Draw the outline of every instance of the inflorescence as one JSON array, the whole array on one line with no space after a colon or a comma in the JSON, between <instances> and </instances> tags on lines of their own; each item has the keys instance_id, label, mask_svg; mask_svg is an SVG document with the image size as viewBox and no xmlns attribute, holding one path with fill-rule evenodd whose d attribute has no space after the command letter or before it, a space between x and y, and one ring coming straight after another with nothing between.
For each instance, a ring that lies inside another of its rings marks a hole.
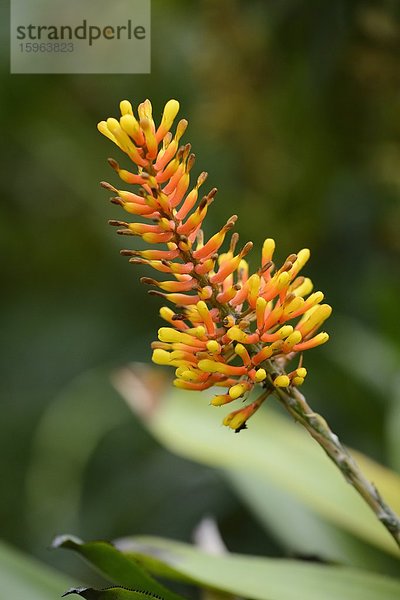
<instances>
[{"instance_id":1,"label":"inflorescence","mask_svg":"<svg viewBox=\"0 0 400 600\"><path fill-rule=\"evenodd\" d=\"M122 250L121 254L129 256L132 263L147 265L168 277L165 281L142 276L141 281L154 287L149 293L163 298L175 306L175 310L163 305L159 314L169 324L158 331L158 341L153 342L153 362L176 368L175 386L189 390L203 390L216 386L223 389L210 400L213 406L220 406L239 399L245 402L257 383L265 389L259 398L246 404L225 417L224 424L239 432L245 427L247 419L254 414L266 397L277 388L297 387L302 384L307 373L302 364L302 352L327 342L328 333L317 331L331 313L331 306L322 303L324 296L321 291L313 292L311 279L298 275L310 256L308 248L290 255L278 269L272 261L275 245L274 239L266 239L262 248L260 268L252 275L245 259L253 245L250 241L237 251L238 233L231 234L229 249L225 252L220 251L226 237L235 224L238 216L232 215L222 228L206 241L201 226L217 191L214 187L204 197L199 197L199 190L206 180L207 172L201 172L190 192L190 173L196 160L190 144L179 145L187 126L187 120L179 120L174 134L170 131L180 105L176 100L167 101L158 129L153 120L151 102L147 100L138 106L138 119L134 116L131 103L125 100L120 103L121 119L110 118L97 124L99 131L114 142L135 164L135 172L123 170L113 158L108 161L125 183L140 186L136 192L117 189L108 183L102 182L103 187L115 194L110 200L129 213L141 217L140 222L110 221L121 235L138 236L156 248L144 250ZM286 363L301 353L297 368L286 370Z\"/></svg>"}]
</instances>

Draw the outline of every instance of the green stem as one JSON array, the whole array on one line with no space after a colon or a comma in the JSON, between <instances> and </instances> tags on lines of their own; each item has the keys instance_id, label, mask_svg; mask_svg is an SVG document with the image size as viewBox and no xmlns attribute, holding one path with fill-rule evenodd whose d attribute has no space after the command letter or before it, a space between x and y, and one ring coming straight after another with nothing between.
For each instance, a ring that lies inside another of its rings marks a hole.
<instances>
[{"instance_id":1,"label":"green stem","mask_svg":"<svg viewBox=\"0 0 400 600\"><path fill-rule=\"evenodd\" d=\"M396 542L400 549L400 518L383 499L377 489L364 475L356 462L349 452L341 443L337 435L333 433L329 426L323 417L313 411L302 394L295 388L275 388L278 399L295 420L302 424L340 470L347 482L355 488Z\"/></svg>"}]
</instances>

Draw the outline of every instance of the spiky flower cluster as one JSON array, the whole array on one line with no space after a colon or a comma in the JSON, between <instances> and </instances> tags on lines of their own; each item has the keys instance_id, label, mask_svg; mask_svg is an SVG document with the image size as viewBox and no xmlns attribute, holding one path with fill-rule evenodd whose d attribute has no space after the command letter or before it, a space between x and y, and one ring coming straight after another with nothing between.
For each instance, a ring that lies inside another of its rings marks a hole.
<instances>
[{"instance_id":1,"label":"spiky flower cluster","mask_svg":"<svg viewBox=\"0 0 400 600\"><path fill-rule=\"evenodd\" d=\"M258 408L267 395L278 387L301 386L306 375L301 356L298 366L289 372L285 371L286 362L305 350L318 346L328 340L328 333L315 333L331 313L331 306L322 303L323 292L312 292L313 286L311 279L298 275L311 254L307 248L289 256L278 269L272 261L275 245L273 239L266 239L262 247L261 267L251 275L245 257L253 246L249 241L237 252L238 234L232 234L228 251L219 253L225 239L238 217L233 214L219 231L206 241L201 228L209 207L216 194L215 188L199 199L199 189L207 178L207 173L201 172L190 192L190 174L195 160L190 144L180 145L180 140L187 127L187 120L179 120L174 134L170 131L180 105L175 99L166 103L158 129L153 120L151 102L147 100L139 105L137 118L127 100L120 102L121 119L110 118L97 124L99 131L114 142L136 164L135 172L123 170L115 160L109 159L110 164L124 182L139 186L137 193L118 189L103 181L102 186L116 194L111 200L129 213L141 217L140 222L110 221L121 235L139 236L148 244L163 246L144 250L121 250L133 263L147 265L168 277L164 281L143 276L142 282L155 287L149 293L163 297L176 307L175 311L165 305L159 312L168 325L159 329L158 340L152 344L154 363L176 367L175 386L190 390L203 390L215 386L225 388L224 392L213 397L210 404L220 406L239 399L244 401L257 383L264 387L264 392L259 399L245 405L226 416L223 423L237 431L245 427L246 421Z\"/></svg>"}]
</instances>

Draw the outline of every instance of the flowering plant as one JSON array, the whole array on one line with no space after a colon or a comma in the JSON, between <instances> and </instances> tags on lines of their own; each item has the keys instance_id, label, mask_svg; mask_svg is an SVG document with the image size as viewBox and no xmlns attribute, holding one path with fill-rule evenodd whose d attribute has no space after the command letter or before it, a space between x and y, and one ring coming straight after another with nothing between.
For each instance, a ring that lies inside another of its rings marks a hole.
<instances>
[{"instance_id":1,"label":"flowering plant","mask_svg":"<svg viewBox=\"0 0 400 600\"><path fill-rule=\"evenodd\" d=\"M190 174L195 160L190 144L179 145L188 121L179 120L174 135L170 130L180 107L176 100L167 101L159 127L155 125L149 99L139 105L136 117L130 103L125 100L120 103L121 117L99 122L98 129L127 154L135 166L134 171L123 169L113 158L108 161L124 182L139 188L124 190L102 181L102 186L113 193L111 201L136 217L135 222L111 220L120 235L139 236L152 247L143 250L125 249L120 252L133 263L153 267L164 279L142 277L142 282L151 286L150 294L158 296L172 304L161 308L160 315L167 325L158 330L158 340L153 342L153 362L175 368L175 386L195 393L214 388L211 404L219 407L234 402L242 404L223 418L224 424L238 433L269 396L275 395L292 417L304 426L372 510L400 547L400 520L375 487L364 475L354 459L322 417L313 411L299 390L307 374L303 361L303 352L326 342L330 336L319 330L331 313L331 307L323 302L323 292L313 290L312 280L299 274L310 256L308 248L290 255L278 269L272 261L276 243L268 237L262 246L260 268L251 275L245 258L252 248L250 241L237 251L238 234L232 233L227 251L221 250L227 235L236 223L237 215L231 216L219 231L206 240L201 227L216 193L215 187L201 198L198 193L208 175L200 172L194 187L190 188ZM113 543L97 542L85 543L72 536L59 536L54 542L54 546L72 549L86 558L119 586L105 589L75 588L67 592L93 600L138 600L145 597L157 600L183 600L182 596L169 590L152 577L150 573L201 585L207 589L261 600L297 600L299 589L306 600L323 597L329 600L355 598L353 591L365 600L373 600L377 597L393 600L398 597L400 582L348 569L290 561L289 566L273 559L233 555L214 557L186 545L155 538L124 538ZM252 445L246 461L256 459ZM249 395L257 387L261 390L257 398Z\"/></svg>"},{"instance_id":2,"label":"flowering plant","mask_svg":"<svg viewBox=\"0 0 400 600\"><path fill-rule=\"evenodd\" d=\"M158 341L153 342L153 362L176 367L174 385L188 390L201 391L214 386L226 388L225 393L214 395L210 404L220 406L239 399L246 401L250 391L258 384L264 389L260 396L227 415L222 422L237 432L245 428L248 420L272 392L276 392L279 399L296 420L303 424L373 510L400 547L400 520L358 468L357 464L322 417L313 412L297 389L303 383L307 372L302 365L302 354L297 366L288 372L285 365L299 353L325 343L329 337L327 333L317 331L331 313L331 306L321 303L324 297L322 292L312 292L313 285L310 279L298 275L310 256L308 248L290 255L277 270L272 260L276 242L268 237L263 244L260 269L251 276L245 257L254 246L249 241L235 254L239 236L233 233L227 253L219 252L226 236L238 218L233 214L219 231L206 241L201 226L217 191L215 187L199 200L199 189L207 177L207 172L201 172L194 187L189 192L191 171L195 161L190 144L178 145L188 125L186 120L179 120L174 136L170 131L180 106L176 100L167 101L159 127L154 124L151 101L147 100L139 104L136 119L130 101L124 100L120 103L121 119L110 118L98 124L98 130L126 153L136 167L136 172L125 170L112 158L108 162L125 183L139 185L138 193L118 189L106 182L101 185L115 194L110 200L130 214L141 217L145 222L110 221L120 235L139 236L146 242L155 245L165 244L167 249L121 250L134 264L146 264L161 273L172 276L172 280L158 280L143 276L142 282L158 288L149 292L169 301L177 307L177 312L166 306L161 308L160 315L170 326L158 329Z\"/></svg>"}]
</instances>

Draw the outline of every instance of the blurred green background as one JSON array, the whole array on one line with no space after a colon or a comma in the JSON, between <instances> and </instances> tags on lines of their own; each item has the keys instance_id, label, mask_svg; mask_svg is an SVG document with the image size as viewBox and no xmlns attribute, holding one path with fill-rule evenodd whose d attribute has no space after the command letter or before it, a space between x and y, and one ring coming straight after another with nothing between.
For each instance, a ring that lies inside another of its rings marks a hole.
<instances>
[{"instance_id":1,"label":"blurred green background","mask_svg":"<svg viewBox=\"0 0 400 600\"><path fill-rule=\"evenodd\" d=\"M133 416L109 383L112 370L131 361L150 362L150 342L157 335L159 301L137 282L145 270L129 265L117 252L136 243L117 237L105 221L123 217L97 183L103 179L118 184L105 159L111 155L127 166L127 159L95 130L97 121L118 114L119 99L128 98L135 104L150 97L157 117L170 97L181 102L180 116L190 120L184 140L191 142L198 159L194 172L209 171L208 187L218 186L219 192L206 224L211 234L232 214L239 214L238 230L242 240L256 243L250 261L256 267L263 238L275 237L280 259L305 246L312 248L312 259L305 270L335 310L327 326L332 342L306 355L309 376L304 389L313 407L322 412L343 440L393 468L400 469L399 286L400 235L400 3L393 1L319 1L152 0L152 75L8 75L8 15L2 21L1 81L2 155L1 252L2 256L1 333L2 337L0 446L2 491L0 501L2 538L63 568L77 572L78 566L46 551L54 534L66 531L88 538L111 538L132 533L158 534L189 541L194 527L204 515L215 515L230 550L282 556L282 547L260 527L216 472L173 456L156 443Z\"/></svg>"}]
</instances>

